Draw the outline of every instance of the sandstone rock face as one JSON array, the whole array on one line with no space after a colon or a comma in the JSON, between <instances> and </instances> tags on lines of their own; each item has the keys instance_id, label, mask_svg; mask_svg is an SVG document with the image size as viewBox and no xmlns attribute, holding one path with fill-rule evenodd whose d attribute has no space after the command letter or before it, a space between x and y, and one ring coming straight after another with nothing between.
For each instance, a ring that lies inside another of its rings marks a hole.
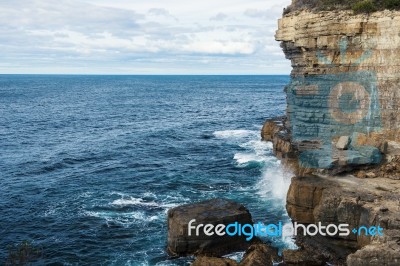
<instances>
[{"instance_id":1,"label":"sandstone rock face","mask_svg":"<svg viewBox=\"0 0 400 266\"><path fill-rule=\"evenodd\" d=\"M382 11L369 14L353 15L352 11L337 10L321 12L302 10L289 13L280 19L276 36L286 56L292 63L291 81L285 89L287 96L287 121L289 136L286 141L295 149L298 160L296 175L292 180L287 197L287 212L294 221L306 224L312 223L335 224L348 223L350 228L377 226L384 228L384 236L369 236L352 234L348 236L318 237L297 236L296 243L303 248L298 251L284 251L283 256L286 264L308 265L328 261L334 264L361 265L399 265L400 243L400 151L400 11ZM311 256L309 252L323 255L316 260L307 261ZM358 178L351 175L335 176L346 171L354 173ZM306 1L293 1L303 5ZM349 135L348 139L340 138Z\"/></svg>"},{"instance_id":2,"label":"sandstone rock face","mask_svg":"<svg viewBox=\"0 0 400 266\"><path fill-rule=\"evenodd\" d=\"M277 124L273 121L269 120L264 123L264 124L261 131L261 136L262 140L268 141L272 141L273 137L276 132L277 129L275 125Z\"/></svg>"},{"instance_id":3,"label":"sandstone rock face","mask_svg":"<svg viewBox=\"0 0 400 266\"><path fill-rule=\"evenodd\" d=\"M362 266L366 265L371 266L382 266L380 265L395 266L400 265L400 246L393 241L383 244L372 244L367 246L348 256L347 261L347 265L352 266Z\"/></svg>"},{"instance_id":4,"label":"sandstone rock face","mask_svg":"<svg viewBox=\"0 0 400 266\"><path fill-rule=\"evenodd\" d=\"M317 237L304 237L298 244L303 247L306 242L312 251L322 246L328 250L326 258L338 258L345 259L351 249L362 248L347 258L348 265L379 265L373 262L379 262L383 265L397 265L400 248L400 182L386 178L376 178L358 179L350 175L339 177L319 177L293 178L287 197L287 209L290 217L298 222L307 224L311 223L336 224L344 223L349 224L349 228L357 228L361 226L381 226L384 230L384 237L350 234L349 236ZM351 248L347 251L332 247L336 245ZM374 249L378 250L375 252L368 252Z\"/></svg>"},{"instance_id":5,"label":"sandstone rock face","mask_svg":"<svg viewBox=\"0 0 400 266\"><path fill-rule=\"evenodd\" d=\"M300 160L305 160L305 168L331 168L336 161L319 161L320 157L330 157L335 147L332 147L332 139L342 136L350 136L354 131L367 136L365 145L377 148L380 152L384 152L385 144L381 140L400 140L400 118L399 114L400 98L399 90L400 82L400 11L386 11L376 12L369 15L353 15L352 11L309 12L305 10L290 13L279 20L279 27L276 33L276 40L280 41L286 57L292 61L292 80L286 89L288 104L287 112L293 144L309 141L319 142L321 148L318 153L300 149ZM380 163L380 161L358 158L350 164ZM356 157L365 155L358 153Z\"/></svg>"},{"instance_id":6,"label":"sandstone rock face","mask_svg":"<svg viewBox=\"0 0 400 266\"><path fill-rule=\"evenodd\" d=\"M197 237L195 229L191 230L191 234L189 236L188 225L191 220L196 219L192 226L211 224L215 226L218 224L226 225L237 222L240 224L253 224L251 216L248 210L242 205L230 200L222 199L213 199L197 203L179 206L168 211L168 245L167 250L171 255L180 256L184 256L193 254L198 255L220 256L235 251L244 250L250 246L251 241L246 241L246 236L228 236L227 234L220 236L214 233L212 236L206 235L202 226Z\"/></svg>"},{"instance_id":7,"label":"sandstone rock face","mask_svg":"<svg viewBox=\"0 0 400 266\"><path fill-rule=\"evenodd\" d=\"M276 157L280 159L286 167L295 172L298 170L298 160L297 147L295 147L291 141L291 137L290 133L288 129L286 117L276 117L278 118L266 120L262 128L261 133L262 140L267 141L271 141L273 145L273 151Z\"/></svg>"}]
</instances>

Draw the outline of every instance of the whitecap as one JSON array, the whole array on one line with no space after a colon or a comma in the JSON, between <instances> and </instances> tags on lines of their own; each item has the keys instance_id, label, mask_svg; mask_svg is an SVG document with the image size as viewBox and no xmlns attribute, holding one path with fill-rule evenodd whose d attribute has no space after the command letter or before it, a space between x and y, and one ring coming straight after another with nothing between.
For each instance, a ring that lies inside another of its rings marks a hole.
<instances>
[{"instance_id":1,"label":"whitecap","mask_svg":"<svg viewBox=\"0 0 400 266\"><path fill-rule=\"evenodd\" d=\"M255 162L260 163L264 162L266 158L259 156L255 154L247 153L237 153L234 155L234 159L240 167L240 165L245 165L251 162Z\"/></svg>"},{"instance_id":2,"label":"whitecap","mask_svg":"<svg viewBox=\"0 0 400 266\"><path fill-rule=\"evenodd\" d=\"M167 209L175 207L179 205L179 203L170 203L172 202L166 203L162 202L160 203L153 201L145 201L141 198L139 198L123 196L122 198L114 200L111 204L113 205L120 206L136 206L151 207Z\"/></svg>"},{"instance_id":3,"label":"whitecap","mask_svg":"<svg viewBox=\"0 0 400 266\"><path fill-rule=\"evenodd\" d=\"M241 138L246 137L257 134L257 131L238 129L240 130L230 130L216 131L212 134L216 137L219 138Z\"/></svg>"},{"instance_id":4,"label":"whitecap","mask_svg":"<svg viewBox=\"0 0 400 266\"><path fill-rule=\"evenodd\" d=\"M124 226L128 226L132 224L134 224L138 222L146 222L144 223L150 222L161 219L160 215L146 215L146 213L142 211L136 211L132 212L120 213L105 211L86 211L85 213L84 211L84 216L94 217L104 219L108 225L110 223L120 224Z\"/></svg>"},{"instance_id":5,"label":"whitecap","mask_svg":"<svg viewBox=\"0 0 400 266\"><path fill-rule=\"evenodd\" d=\"M259 140L250 140L250 141L240 144L239 146L246 149L251 149L255 151L257 153L262 153L271 152L273 148L273 146L272 142L268 142Z\"/></svg>"}]
</instances>

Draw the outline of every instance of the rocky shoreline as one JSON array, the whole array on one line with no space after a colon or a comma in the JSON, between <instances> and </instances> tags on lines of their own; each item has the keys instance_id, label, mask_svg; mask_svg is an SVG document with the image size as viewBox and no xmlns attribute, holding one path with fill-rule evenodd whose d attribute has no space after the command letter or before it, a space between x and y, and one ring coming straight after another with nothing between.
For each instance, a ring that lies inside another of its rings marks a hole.
<instances>
[{"instance_id":1,"label":"rocky shoreline","mask_svg":"<svg viewBox=\"0 0 400 266\"><path fill-rule=\"evenodd\" d=\"M247 243L243 237L233 238L222 238L215 235L211 237L201 234L200 237L188 236L188 225L191 219L196 218L196 224L228 224L236 221L243 224L253 224L249 211L238 203L223 199L216 199L177 207L168 211L168 252L174 256L196 255L193 265L326 265L387 265L399 265L400 259L400 183L397 179L397 157L390 153L385 156L383 164L358 166L354 169L338 175L329 174L324 169L302 169L296 161L299 149L291 144L290 130L285 127L286 117L279 117L265 122L261 132L262 139L273 143L275 155L282 159L283 165L298 173L292 178L287 197L286 208L292 221L302 224L333 224L348 223L350 228L381 226L385 232L384 236L368 236L351 234L345 237L335 236L296 236L297 250L283 250L280 257L276 249L256 238ZM241 263L221 256L235 251L246 251Z\"/></svg>"}]
</instances>

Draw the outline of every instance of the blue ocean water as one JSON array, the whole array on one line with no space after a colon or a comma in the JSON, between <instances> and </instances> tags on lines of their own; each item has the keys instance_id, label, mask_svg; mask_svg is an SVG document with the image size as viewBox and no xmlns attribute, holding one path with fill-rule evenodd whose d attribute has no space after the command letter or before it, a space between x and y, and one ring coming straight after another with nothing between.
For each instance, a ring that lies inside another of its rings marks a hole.
<instances>
[{"instance_id":1,"label":"blue ocean water","mask_svg":"<svg viewBox=\"0 0 400 266\"><path fill-rule=\"evenodd\" d=\"M255 221L272 222L289 221L284 205L290 174L282 171L279 161L273 156L271 143L260 142L260 129L265 119L284 114L286 104L283 88L289 81L289 76L92 76L0 75L0 264L6 260L7 254L6 246L28 240L42 249L44 255L38 264L91 265L186 265L192 258L169 259L165 251L167 232L166 213L169 208L183 204L218 197L233 199L248 207ZM267 239L278 247L292 245L290 239ZM240 258L240 253L231 256Z\"/></svg>"}]
</instances>

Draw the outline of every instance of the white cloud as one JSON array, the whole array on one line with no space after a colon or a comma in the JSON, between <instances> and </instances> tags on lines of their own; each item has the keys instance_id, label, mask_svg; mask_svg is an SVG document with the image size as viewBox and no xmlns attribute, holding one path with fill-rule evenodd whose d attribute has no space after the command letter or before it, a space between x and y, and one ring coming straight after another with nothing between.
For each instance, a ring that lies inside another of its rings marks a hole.
<instances>
[{"instance_id":1,"label":"white cloud","mask_svg":"<svg viewBox=\"0 0 400 266\"><path fill-rule=\"evenodd\" d=\"M210 18L210 20L219 21L225 20L225 19L229 17L225 14L221 12L220 12L214 16Z\"/></svg>"},{"instance_id":2,"label":"white cloud","mask_svg":"<svg viewBox=\"0 0 400 266\"><path fill-rule=\"evenodd\" d=\"M54 73L66 72L71 73L109 73L110 69L115 73L162 73L217 73L234 74L239 73L250 74L289 73L290 63L286 60L273 36L281 11L290 1L239 0L201 1L191 3L181 0L148 1L110 0L60 0L56 2L49 0L22 0L8 1L0 0L0 54L2 61L0 65L0 72L5 73L39 72Z\"/></svg>"}]
</instances>

